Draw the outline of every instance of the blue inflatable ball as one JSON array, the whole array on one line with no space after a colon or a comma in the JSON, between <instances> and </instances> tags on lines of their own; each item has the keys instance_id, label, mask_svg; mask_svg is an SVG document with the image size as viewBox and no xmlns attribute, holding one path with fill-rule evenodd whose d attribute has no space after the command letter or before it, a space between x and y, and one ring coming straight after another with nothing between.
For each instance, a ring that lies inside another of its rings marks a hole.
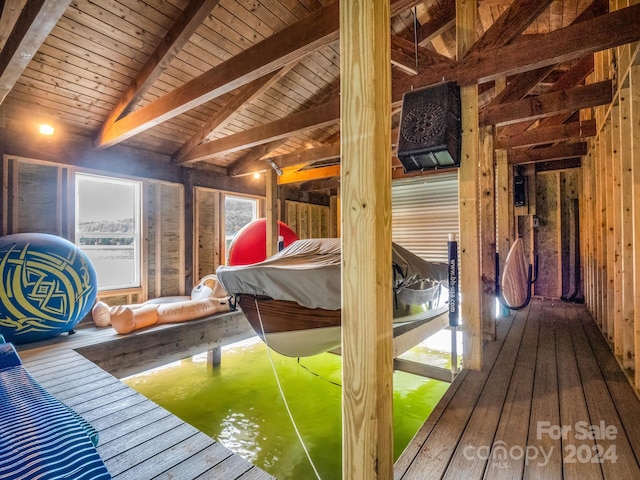
<instances>
[{"instance_id":1,"label":"blue inflatable ball","mask_svg":"<svg viewBox=\"0 0 640 480\"><path fill-rule=\"evenodd\" d=\"M71 330L92 309L97 293L97 278L95 270L89 258L79 247L64 239L53 235L37 233L0 236L0 332L8 341L18 344L33 342L50 338Z\"/></svg>"}]
</instances>

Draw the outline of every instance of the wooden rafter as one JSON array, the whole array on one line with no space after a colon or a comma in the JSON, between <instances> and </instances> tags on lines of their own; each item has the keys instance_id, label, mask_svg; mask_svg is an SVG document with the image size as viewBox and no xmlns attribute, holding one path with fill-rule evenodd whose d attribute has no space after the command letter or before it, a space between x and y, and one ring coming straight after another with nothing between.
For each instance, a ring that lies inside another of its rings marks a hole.
<instances>
[{"instance_id":1,"label":"wooden rafter","mask_svg":"<svg viewBox=\"0 0 640 480\"><path fill-rule=\"evenodd\" d=\"M163 122L266 75L338 39L339 23L339 6L337 1L314 12L292 25L274 34L179 87L162 97L118 120L104 133L97 145L100 149L109 147ZM420 0L395 0L391 5L391 14L394 15L418 3Z\"/></svg>"},{"instance_id":2,"label":"wooden rafter","mask_svg":"<svg viewBox=\"0 0 640 480\"><path fill-rule=\"evenodd\" d=\"M33 57L65 11L71 2L67 0L35 0L27 1L10 35L0 53L0 105L12 89Z\"/></svg>"},{"instance_id":3,"label":"wooden rafter","mask_svg":"<svg viewBox=\"0 0 640 480\"><path fill-rule=\"evenodd\" d=\"M189 40L193 34L217 4L220 0L191 0L149 58L122 96L120 100L108 116L98 134L96 142L100 146L105 140L107 133L118 119L132 109L147 91L166 69L174 58Z\"/></svg>"},{"instance_id":4,"label":"wooden rafter","mask_svg":"<svg viewBox=\"0 0 640 480\"><path fill-rule=\"evenodd\" d=\"M470 53L490 49L507 45L524 31L553 0L515 0L474 45Z\"/></svg>"},{"instance_id":5,"label":"wooden rafter","mask_svg":"<svg viewBox=\"0 0 640 480\"><path fill-rule=\"evenodd\" d=\"M610 79L601 82L536 96L513 102L487 107L482 111L480 118L480 126L495 125L505 125L513 123L533 120L554 115L561 112L574 112L578 110L608 104L612 101L612 83Z\"/></svg>"},{"instance_id":6,"label":"wooden rafter","mask_svg":"<svg viewBox=\"0 0 640 480\"><path fill-rule=\"evenodd\" d=\"M513 164L521 164L545 162L546 161L561 160L587 155L588 147L584 141L579 143L555 145L550 147L536 148L527 150L519 149L508 150L508 163Z\"/></svg>"},{"instance_id":7,"label":"wooden rafter","mask_svg":"<svg viewBox=\"0 0 640 480\"><path fill-rule=\"evenodd\" d=\"M496 137L496 148L520 148L546 144L574 139L584 139L590 137L595 136L597 132L595 120L586 120L588 121L576 122L550 127L538 128L512 135L507 135L499 131Z\"/></svg>"},{"instance_id":8,"label":"wooden rafter","mask_svg":"<svg viewBox=\"0 0 640 480\"><path fill-rule=\"evenodd\" d=\"M425 23L420 25L417 34L418 45L425 46L432 41L432 40L450 29L455 25L455 0L445 0L440 5L441 8L439 14L431 18Z\"/></svg>"},{"instance_id":9,"label":"wooden rafter","mask_svg":"<svg viewBox=\"0 0 640 480\"><path fill-rule=\"evenodd\" d=\"M190 162L185 159L189 152L194 148L199 145L213 133L227 123L230 119L245 103L249 103L262 94L276 83L293 68L296 62L293 63L252 82L244 86L240 89L239 93L226 103L216 116L212 118L201 128L175 153L174 157L177 163L184 165Z\"/></svg>"}]
</instances>

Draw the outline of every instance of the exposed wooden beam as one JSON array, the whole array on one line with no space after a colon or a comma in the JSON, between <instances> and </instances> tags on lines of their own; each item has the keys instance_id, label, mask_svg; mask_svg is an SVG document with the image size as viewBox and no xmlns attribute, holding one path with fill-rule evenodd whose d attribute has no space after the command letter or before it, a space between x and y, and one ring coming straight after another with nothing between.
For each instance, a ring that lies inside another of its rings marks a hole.
<instances>
[{"instance_id":1,"label":"exposed wooden beam","mask_svg":"<svg viewBox=\"0 0 640 480\"><path fill-rule=\"evenodd\" d=\"M636 28L640 21L640 3L548 33L535 36L523 36L506 46L472 53L456 65L448 67L444 65L437 69L426 70L413 77L400 80L398 87L405 91L440 82L444 80L455 80L462 85L469 85L491 81L502 76L509 76L582 57L594 52L604 50L640 40L640 29Z\"/></svg>"},{"instance_id":2,"label":"exposed wooden beam","mask_svg":"<svg viewBox=\"0 0 640 480\"><path fill-rule=\"evenodd\" d=\"M580 156L575 158L563 159L551 161L536 163L536 172L550 171L559 170L563 170L576 168L580 168L582 164Z\"/></svg>"},{"instance_id":3,"label":"exposed wooden beam","mask_svg":"<svg viewBox=\"0 0 640 480\"><path fill-rule=\"evenodd\" d=\"M512 135L505 135L499 129L496 139L496 148L516 148L528 147L561 141L565 141L573 139L584 139L590 137L595 136L597 132L595 120L587 120L580 122L575 122L552 127L538 128Z\"/></svg>"},{"instance_id":4,"label":"exposed wooden beam","mask_svg":"<svg viewBox=\"0 0 640 480\"><path fill-rule=\"evenodd\" d=\"M254 128L197 146L187 153L182 163L198 161L217 155L231 152L276 140L286 138L294 134L314 128L319 128L333 124L339 121L340 117L339 98L334 98L326 103L272 122L268 124L261 125Z\"/></svg>"},{"instance_id":5,"label":"exposed wooden beam","mask_svg":"<svg viewBox=\"0 0 640 480\"><path fill-rule=\"evenodd\" d=\"M12 89L33 57L65 11L71 2L70 0L31 0L26 2L12 31L0 52L0 105Z\"/></svg>"},{"instance_id":6,"label":"exposed wooden beam","mask_svg":"<svg viewBox=\"0 0 640 480\"><path fill-rule=\"evenodd\" d=\"M227 102L219 112L212 118L177 151L174 156L175 163L183 165L190 163L187 159L188 152L200 144L210 135L227 122L233 114L237 112L244 104L250 102L262 94L277 82L292 69L295 62L252 82L242 87L238 93L231 100Z\"/></svg>"},{"instance_id":7,"label":"exposed wooden beam","mask_svg":"<svg viewBox=\"0 0 640 480\"><path fill-rule=\"evenodd\" d=\"M440 3L441 11L438 15L433 17L419 27L417 34L418 45L424 46L431 42L432 40L450 29L455 25L456 10L455 5L455 0L445 0Z\"/></svg>"},{"instance_id":8,"label":"exposed wooden beam","mask_svg":"<svg viewBox=\"0 0 640 480\"><path fill-rule=\"evenodd\" d=\"M522 164L535 163L579 157L587 154L588 145L584 142L572 144L562 144L549 147L529 149L529 150L518 149L508 150L508 164Z\"/></svg>"},{"instance_id":9,"label":"exposed wooden beam","mask_svg":"<svg viewBox=\"0 0 640 480\"><path fill-rule=\"evenodd\" d=\"M339 142L329 145L323 145L319 147L304 150L288 154L270 157L268 158L275 163L281 168L332 159L340 157L340 144Z\"/></svg>"},{"instance_id":10,"label":"exposed wooden beam","mask_svg":"<svg viewBox=\"0 0 640 480\"><path fill-rule=\"evenodd\" d=\"M162 97L118 120L101 136L97 145L100 149L109 147L209 101L266 75L338 39L339 28L339 6L337 1L314 12L292 25L280 31L186 83ZM391 14L394 15L418 3L420 0L394 0L391 5Z\"/></svg>"},{"instance_id":11,"label":"exposed wooden beam","mask_svg":"<svg viewBox=\"0 0 640 480\"><path fill-rule=\"evenodd\" d=\"M439 68L440 65L455 65L455 61L441 54L420 46L416 48L414 43L404 38L395 35L391 37L391 63L403 71L408 74L413 75L426 68Z\"/></svg>"},{"instance_id":12,"label":"exposed wooden beam","mask_svg":"<svg viewBox=\"0 0 640 480\"><path fill-rule=\"evenodd\" d=\"M564 111L574 112L583 108L588 108L611 103L613 97L611 79L600 82L576 87L563 91L548 93L509 103L485 107L480 116L480 125L506 125L519 122L528 121L550 116Z\"/></svg>"},{"instance_id":13,"label":"exposed wooden beam","mask_svg":"<svg viewBox=\"0 0 640 480\"><path fill-rule=\"evenodd\" d=\"M124 93L103 124L97 136L96 142L99 146L104 142L105 136L112 126L122 115L126 115L139 101L147 91L166 69L174 58L189 40L198 27L202 24L214 7L218 4L219 0L191 0L148 59Z\"/></svg>"},{"instance_id":14,"label":"exposed wooden beam","mask_svg":"<svg viewBox=\"0 0 640 480\"><path fill-rule=\"evenodd\" d=\"M297 167L283 168L283 174L278 177L278 185L282 185L294 183L298 183L315 180L325 179L341 175L340 174L340 165L335 165L333 166L323 167L305 170L299 170Z\"/></svg>"},{"instance_id":15,"label":"exposed wooden beam","mask_svg":"<svg viewBox=\"0 0 640 480\"><path fill-rule=\"evenodd\" d=\"M474 45L470 53L494 48L503 46L508 44L526 29L553 0L515 0L500 16Z\"/></svg>"},{"instance_id":16,"label":"exposed wooden beam","mask_svg":"<svg viewBox=\"0 0 640 480\"><path fill-rule=\"evenodd\" d=\"M489 103L488 103L484 109L497 105L511 102L519 100L525 97L527 93L548 75L555 67L555 65L551 65L519 74L509 82L505 88Z\"/></svg>"}]
</instances>

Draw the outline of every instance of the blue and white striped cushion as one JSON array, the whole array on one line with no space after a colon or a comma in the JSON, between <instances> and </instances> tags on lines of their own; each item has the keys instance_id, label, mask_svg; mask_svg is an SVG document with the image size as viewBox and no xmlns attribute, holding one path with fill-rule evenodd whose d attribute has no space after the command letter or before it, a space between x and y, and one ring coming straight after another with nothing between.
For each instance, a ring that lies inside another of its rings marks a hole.
<instances>
[{"instance_id":1,"label":"blue and white striped cushion","mask_svg":"<svg viewBox=\"0 0 640 480\"><path fill-rule=\"evenodd\" d=\"M21 364L16 365L6 356L5 345L0 345L0 357L4 357L4 368L0 367L0 479L32 479L51 480L55 479L92 480L99 480L111 478L90 437L92 430L96 435L95 439L97 443L97 433L87 422L78 420L80 417L50 394L34 380Z\"/></svg>"}]
</instances>

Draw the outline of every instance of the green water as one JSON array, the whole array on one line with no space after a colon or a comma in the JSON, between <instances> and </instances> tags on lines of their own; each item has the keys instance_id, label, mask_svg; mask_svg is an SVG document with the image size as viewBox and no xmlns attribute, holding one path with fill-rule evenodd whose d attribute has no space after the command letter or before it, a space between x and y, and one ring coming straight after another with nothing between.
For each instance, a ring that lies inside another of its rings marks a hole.
<instances>
[{"instance_id":1,"label":"green water","mask_svg":"<svg viewBox=\"0 0 640 480\"><path fill-rule=\"evenodd\" d=\"M211 436L280 480L300 480L316 478L297 437L278 389L265 345L260 341L242 343L223 349L221 366L213 368L206 365L206 354L201 355L126 379L127 384L192 425ZM327 353L298 360L271 353L276 370L293 416L322 480L341 479L341 357ZM449 384L400 372L394 372L394 451L396 459L424 422L447 388Z\"/></svg>"}]
</instances>

